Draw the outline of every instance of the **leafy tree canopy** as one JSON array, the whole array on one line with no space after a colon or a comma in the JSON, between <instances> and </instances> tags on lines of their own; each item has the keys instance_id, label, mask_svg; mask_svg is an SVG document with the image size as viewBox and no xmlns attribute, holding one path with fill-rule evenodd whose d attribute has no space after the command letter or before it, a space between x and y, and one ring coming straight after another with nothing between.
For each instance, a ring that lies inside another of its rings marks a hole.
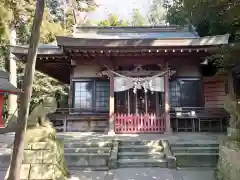
<instances>
[{"instance_id":1,"label":"leafy tree canopy","mask_svg":"<svg viewBox=\"0 0 240 180\"><path fill-rule=\"evenodd\" d=\"M129 21L120 20L118 16L115 14L109 14L107 19L103 20L98 23L99 26L105 26L103 27L108 26L127 26L129 25Z\"/></svg>"},{"instance_id":2,"label":"leafy tree canopy","mask_svg":"<svg viewBox=\"0 0 240 180\"><path fill-rule=\"evenodd\" d=\"M238 58L239 56L237 52L240 48L239 44L236 44L240 39L238 34L240 31L240 17L239 13L240 9L240 1L218 0L173 0L173 3L168 2L164 5L167 10L167 14L166 17L168 22L171 24L176 24L181 25L188 24L195 25L196 29L200 36L216 35L225 34L231 34L230 41L235 44L227 45L222 47L219 52L210 58L214 63L218 67L227 70L232 67L240 64Z\"/></svg>"},{"instance_id":3,"label":"leafy tree canopy","mask_svg":"<svg viewBox=\"0 0 240 180\"><path fill-rule=\"evenodd\" d=\"M134 26L142 26L147 24L147 19L143 16L139 10L140 9L133 9L132 16L131 25Z\"/></svg>"},{"instance_id":4,"label":"leafy tree canopy","mask_svg":"<svg viewBox=\"0 0 240 180\"><path fill-rule=\"evenodd\" d=\"M167 0L153 0L150 6L148 14L148 22L152 25L158 25L165 24L165 17L166 15L164 7L164 2Z\"/></svg>"},{"instance_id":5,"label":"leafy tree canopy","mask_svg":"<svg viewBox=\"0 0 240 180\"><path fill-rule=\"evenodd\" d=\"M164 5L167 10L167 14L166 17L167 21L171 24L183 25L188 24L194 25L196 27L197 31L201 36L214 35L228 33L232 34L234 36L237 30L240 26L240 17L239 15L240 5L239 1L219 0L173 0L173 3L168 2Z\"/></svg>"}]
</instances>

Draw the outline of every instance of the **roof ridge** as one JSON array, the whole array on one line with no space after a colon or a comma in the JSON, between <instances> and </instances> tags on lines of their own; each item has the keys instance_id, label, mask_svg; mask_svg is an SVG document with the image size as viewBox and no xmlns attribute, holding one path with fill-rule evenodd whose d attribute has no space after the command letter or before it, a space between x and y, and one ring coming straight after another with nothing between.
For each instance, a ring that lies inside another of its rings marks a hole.
<instances>
[{"instance_id":1,"label":"roof ridge","mask_svg":"<svg viewBox=\"0 0 240 180\"><path fill-rule=\"evenodd\" d=\"M189 25L179 26L181 25L163 25L161 26L109 26L105 27L97 26L84 26L78 27L80 26L75 27L74 33L78 33L95 32L109 32L113 33L128 32L168 32L195 32L193 28L189 28Z\"/></svg>"}]
</instances>

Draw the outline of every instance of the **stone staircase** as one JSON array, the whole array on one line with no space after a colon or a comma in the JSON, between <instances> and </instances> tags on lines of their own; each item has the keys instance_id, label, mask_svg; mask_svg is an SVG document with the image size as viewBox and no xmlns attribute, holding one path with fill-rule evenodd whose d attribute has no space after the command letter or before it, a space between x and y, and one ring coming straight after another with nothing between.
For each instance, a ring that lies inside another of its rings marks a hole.
<instances>
[{"instance_id":1,"label":"stone staircase","mask_svg":"<svg viewBox=\"0 0 240 180\"><path fill-rule=\"evenodd\" d=\"M170 148L167 141L155 140L131 140L101 140L101 141L93 139L89 141L78 140L68 139L70 140L64 139L64 153L67 164L70 170L80 169L101 170L105 170L114 168L135 167L155 167L172 168L176 167L176 161L178 167L182 168L209 167L216 167L218 159L219 144L215 141L187 141L183 140L174 142ZM11 147L2 147L0 150L0 169L6 169L9 165L11 153Z\"/></svg>"},{"instance_id":2,"label":"stone staircase","mask_svg":"<svg viewBox=\"0 0 240 180\"><path fill-rule=\"evenodd\" d=\"M122 168L129 167L167 167L167 161L161 141L119 141L118 154L118 167Z\"/></svg>"},{"instance_id":3,"label":"stone staircase","mask_svg":"<svg viewBox=\"0 0 240 180\"><path fill-rule=\"evenodd\" d=\"M110 158L112 147L112 141L90 141L92 142L84 141L80 141L71 140L67 141L64 141L64 154L68 168L73 170L77 169L104 170L110 169L108 167L108 162ZM11 146L9 147L0 148L0 170L3 169L7 169L10 163L11 153L12 153Z\"/></svg>"},{"instance_id":4,"label":"stone staircase","mask_svg":"<svg viewBox=\"0 0 240 180\"><path fill-rule=\"evenodd\" d=\"M181 141L175 143L171 145L171 150L173 154L176 158L178 167L216 167L218 159L219 145L218 143L214 141L210 142L194 142L190 141L190 142L185 141Z\"/></svg>"},{"instance_id":5,"label":"stone staircase","mask_svg":"<svg viewBox=\"0 0 240 180\"><path fill-rule=\"evenodd\" d=\"M108 162L111 154L112 146L112 141L105 141L101 142L93 141L89 142L85 141L65 141L64 144L64 153L67 164L69 169L82 169L101 170L105 170L109 169L108 166Z\"/></svg>"}]
</instances>

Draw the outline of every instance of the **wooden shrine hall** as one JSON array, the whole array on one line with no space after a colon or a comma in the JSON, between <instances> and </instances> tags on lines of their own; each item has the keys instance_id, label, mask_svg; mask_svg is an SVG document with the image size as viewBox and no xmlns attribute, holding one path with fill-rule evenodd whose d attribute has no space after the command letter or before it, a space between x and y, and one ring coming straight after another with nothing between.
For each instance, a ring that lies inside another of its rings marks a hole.
<instances>
[{"instance_id":1,"label":"wooden shrine hall","mask_svg":"<svg viewBox=\"0 0 240 180\"><path fill-rule=\"evenodd\" d=\"M157 27L77 27L71 36L56 36L56 44L39 45L36 68L40 71L69 85L68 102L62 103L57 112L49 116L59 131L75 131L79 132L90 131L121 133L167 133L184 131L199 132L207 131L214 132L222 132L226 130L229 116L223 108L224 99L226 94L226 87L227 79L225 74L206 76L204 71L209 65L207 58L215 53L223 45L228 44L229 34L224 35L201 37L191 27L167 26ZM25 60L28 46L10 46L10 51L20 60Z\"/></svg>"}]
</instances>

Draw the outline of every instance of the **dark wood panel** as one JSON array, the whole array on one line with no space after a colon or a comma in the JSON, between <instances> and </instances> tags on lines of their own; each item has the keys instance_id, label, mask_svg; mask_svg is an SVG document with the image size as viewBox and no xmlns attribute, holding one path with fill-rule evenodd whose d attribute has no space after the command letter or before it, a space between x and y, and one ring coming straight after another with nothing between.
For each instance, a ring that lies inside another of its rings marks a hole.
<instances>
[{"instance_id":1,"label":"dark wood panel","mask_svg":"<svg viewBox=\"0 0 240 180\"><path fill-rule=\"evenodd\" d=\"M219 94L225 92L225 89L212 89L208 88L210 89L204 89L204 94L207 93L214 93Z\"/></svg>"},{"instance_id":2,"label":"dark wood panel","mask_svg":"<svg viewBox=\"0 0 240 180\"><path fill-rule=\"evenodd\" d=\"M209 97L205 97L205 100L210 102L211 101L223 101L224 103L226 96L207 96Z\"/></svg>"},{"instance_id":3,"label":"dark wood panel","mask_svg":"<svg viewBox=\"0 0 240 180\"><path fill-rule=\"evenodd\" d=\"M224 92L205 92L204 95L206 97L212 96L210 97L215 96L215 93L218 93L216 94L220 96L224 96L227 94Z\"/></svg>"},{"instance_id":4,"label":"dark wood panel","mask_svg":"<svg viewBox=\"0 0 240 180\"><path fill-rule=\"evenodd\" d=\"M227 78L227 76L225 75L219 75L219 76L205 77L203 78L203 82L206 83L212 83L215 82L213 83L222 82L226 82Z\"/></svg>"},{"instance_id":5,"label":"dark wood panel","mask_svg":"<svg viewBox=\"0 0 240 180\"><path fill-rule=\"evenodd\" d=\"M223 107L224 105L225 97L226 93L225 91L226 85L225 87L226 81L226 76L222 75L221 76L205 77L203 78L204 96L205 103L205 107Z\"/></svg>"},{"instance_id":6,"label":"dark wood panel","mask_svg":"<svg viewBox=\"0 0 240 180\"><path fill-rule=\"evenodd\" d=\"M204 87L207 88L225 88L225 83L221 82L217 83L215 83L211 84L213 83L209 84L204 84Z\"/></svg>"}]
</instances>

